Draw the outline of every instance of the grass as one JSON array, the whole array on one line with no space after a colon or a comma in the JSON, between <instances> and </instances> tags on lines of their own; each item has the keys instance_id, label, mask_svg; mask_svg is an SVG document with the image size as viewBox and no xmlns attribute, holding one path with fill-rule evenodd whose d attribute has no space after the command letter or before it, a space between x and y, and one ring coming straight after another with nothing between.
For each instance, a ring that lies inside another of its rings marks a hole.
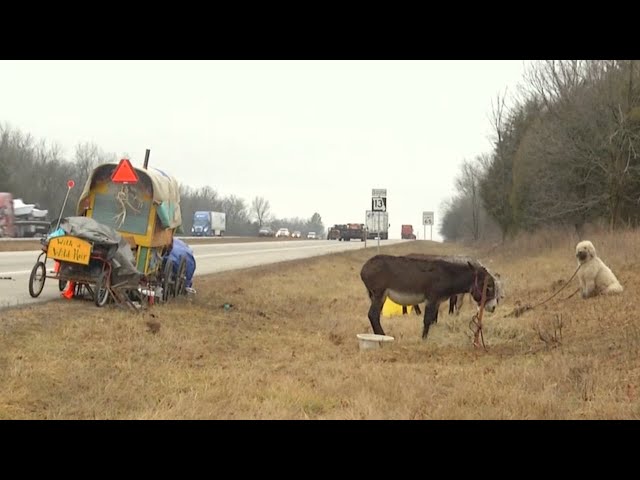
<instances>
[{"instance_id":1,"label":"grass","mask_svg":"<svg viewBox=\"0 0 640 480\"><path fill-rule=\"evenodd\" d=\"M385 253L455 253L476 255L490 269L500 272L508 287L506 302L484 320L488 352L472 348L468 322L474 310L467 300L459 316L449 316L444 306L427 342L421 341L422 319L414 315L381 319L386 332L397 340L381 350L359 351L355 334L372 331L367 316L369 302L359 275L360 267L376 250L359 250L195 278L197 295L135 315L116 307L98 309L90 302L60 300L41 305L0 310L0 419L16 419L640 419L640 323L634 313L638 300L638 232L594 235L590 238L626 288L624 295L583 300L578 296L564 300L577 286L576 281L551 301L518 317L505 317L519 302L532 304L546 297L575 271L573 237L524 237L490 250L419 241L382 248ZM161 325L153 334L148 322ZM233 305L227 312L222 306L225 302Z\"/></svg>"}]
</instances>

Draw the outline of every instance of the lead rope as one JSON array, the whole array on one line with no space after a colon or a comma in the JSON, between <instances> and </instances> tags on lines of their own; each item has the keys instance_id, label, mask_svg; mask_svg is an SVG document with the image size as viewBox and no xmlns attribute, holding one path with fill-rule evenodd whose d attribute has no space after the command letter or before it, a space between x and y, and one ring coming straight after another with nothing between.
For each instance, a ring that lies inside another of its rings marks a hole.
<instances>
[{"instance_id":1,"label":"lead rope","mask_svg":"<svg viewBox=\"0 0 640 480\"><path fill-rule=\"evenodd\" d=\"M550 300L554 297L570 284L573 279L583 264L579 264L577 268L569 280L565 283L563 287L558 290L552 295L546 299L532 306L529 304L519 307L515 308L514 311L504 316L504 318L511 316L519 317L524 312L532 309L545 303ZM580 290L579 288L569 296L563 300L568 300Z\"/></svg>"},{"instance_id":2,"label":"lead rope","mask_svg":"<svg viewBox=\"0 0 640 480\"><path fill-rule=\"evenodd\" d=\"M482 320L486 298L486 292L488 285L488 279L489 275L485 275L483 286L479 311L475 314L473 316L470 322L469 327L474 333L474 337L473 344L475 348L479 347L478 339L480 338L483 347L485 351L489 351L488 350L485 344L482 329ZM475 332L473 326L472 328L472 323L475 327Z\"/></svg>"}]
</instances>

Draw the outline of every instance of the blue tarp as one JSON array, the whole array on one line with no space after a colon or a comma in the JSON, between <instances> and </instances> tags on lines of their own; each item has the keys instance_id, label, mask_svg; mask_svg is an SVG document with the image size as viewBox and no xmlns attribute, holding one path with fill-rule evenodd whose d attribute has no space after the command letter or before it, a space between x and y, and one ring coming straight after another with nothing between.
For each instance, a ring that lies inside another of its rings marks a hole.
<instances>
[{"instance_id":1,"label":"blue tarp","mask_svg":"<svg viewBox=\"0 0 640 480\"><path fill-rule=\"evenodd\" d=\"M187 266L186 271L187 276L186 281L186 288L192 288L192 281L196 267L196 263L193 251L185 242L174 236L173 241L173 245L168 257L173 263L174 272L176 274L182 257L186 257Z\"/></svg>"}]
</instances>

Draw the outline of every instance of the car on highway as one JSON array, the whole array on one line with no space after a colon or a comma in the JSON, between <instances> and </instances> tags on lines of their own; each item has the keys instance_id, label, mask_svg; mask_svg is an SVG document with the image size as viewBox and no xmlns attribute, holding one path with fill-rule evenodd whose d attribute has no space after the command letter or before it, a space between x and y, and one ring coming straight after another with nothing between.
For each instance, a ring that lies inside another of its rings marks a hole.
<instances>
[{"instance_id":1,"label":"car on highway","mask_svg":"<svg viewBox=\"0 0 640 480\"><path fill-rule=\"evenodd\" d=\"M289 228L280 228L277 232L275 236L276 237L286 237L286 238L290 237L290 233L288 229Z\"/></svg>"},{"instance_id":2,"label":"car on highway","mask_svg":"<svg viewBox=\"0 0 640 480\"><path fill-rule=\"evenodd\" d=\"M291 234L291 238L301 238L301 232L299 231L295 231Z\"/></svg>"},{"instance_id":3,"label":"car on highway","mask_svg":"<svg viewBox=\"0 0 640 480\"><path fill-rule=\"evenodd\" d=\"M261 227L258 232L258 236L263 237L272 237L274 236L274 232L270 227L266 226L265 227Z\"/></svg>"},{"instance_id":4,"label":"car on highway","mask_svg":"<svg viewBox=\"0 0 640 480\"><path fill-rule=\"evenodd\" d=\"M309 231L307 235L307 239L317 239L316 233L312 231Z\"/></svg>"}]
</instances>

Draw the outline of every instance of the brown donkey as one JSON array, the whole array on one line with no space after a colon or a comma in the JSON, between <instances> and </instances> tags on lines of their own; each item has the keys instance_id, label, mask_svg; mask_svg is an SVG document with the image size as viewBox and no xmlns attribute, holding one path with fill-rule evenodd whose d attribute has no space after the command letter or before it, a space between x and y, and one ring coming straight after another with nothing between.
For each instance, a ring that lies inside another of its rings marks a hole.
<instances>
[{"instance_id":1,"label":"brown donkey","mask_svg":"<svg viewBox=\"0 0 640 480\"><path fill-rule=\"evenodd\" d=\"M367 289L371 302L368 316L375 334L385 335L380 322L380 313L387 297L402 306L416 305L426 301L422 339L426 339L431 325L436 321L440 304L456 294L469 293L476 302L480 305L484 280L488 278L485 307L490 312L494 311L501 296L499 290L499 282L476 260L465 257L419 256L394 256L381 254L373 257L364 264L361 271L361 278Z\"/></svg>"}]
</instances>

